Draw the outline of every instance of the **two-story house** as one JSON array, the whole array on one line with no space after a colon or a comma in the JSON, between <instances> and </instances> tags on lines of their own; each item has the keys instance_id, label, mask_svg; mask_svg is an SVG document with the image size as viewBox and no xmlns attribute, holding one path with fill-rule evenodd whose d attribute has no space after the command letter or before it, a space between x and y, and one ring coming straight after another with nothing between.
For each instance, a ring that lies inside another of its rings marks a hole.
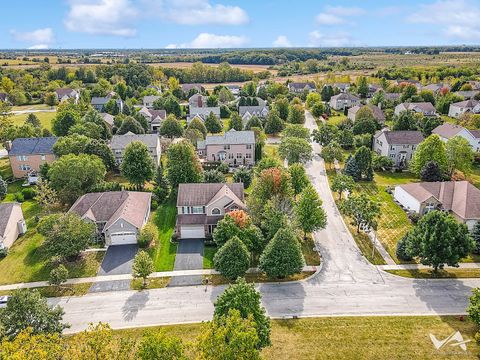
<instances>
[{"instance_id":1,"label":"two-story house","mask_svg":"<svg viewBox=\"0 0 480 360\"><path fill-rule=\"evenodd\" d=\"M375 133L373 140L373 150L379 155L389 157L394 161L394 165L399 168L403 168L407 166L414 154L418 145L423 141L424 137L420 131L393 131L383 130Z\"/></svg>"},{"instance_id":2,"label":"two-story house","mask_svg":"<svg viewBox=\"0 0 480 360\"><path fill-rule=\"evenodd\" d=\"M88 193L80 197L72 206L69 211L78 214L83 220L95 223L97 227L97 231L104 236L106 246L117 245L136 244L138 236L142 227L146 224L150 216L151 198L152 194L148 192L116 191L110 192Z\"/></svg>"},{"instance_id":3,"label":"two-story house","mask_svg":"<svg viewBox=\"0 0 480 360\"><path fill-rule=\"evenodd\" d=\"M465 113L479 114L480 112L480 101L473 99L469 99L471 100L465 100L463 101L450 104L448 115L448 116L457 118L461 115Z\"/></svg>"},{"instance_id":4,"label":"two-story house","mask_svg":"<svg viewBox=\"0 0 480 360\"><path fill-rule=\"evenodd\" d=\"M360 98L357 97L347 92L343 93L341 93L337 95L332 96L329 103L330 107L336 110L344 110L345 108L349 108L358 105L360 105Z\"/></svg>"},{"instance_id":5,"label":"two-story house","mask_svg":"<svg viewBox=\"0 0 480 360\"><path fill-rule=\"evenodd\" d=\"M266 118L269 112L269 109L267 105L266 101L260 98L255 98L259 105L243 105L238 107L239 114L242 118L242 122L244 125L252 118L250 117L256 116L260 118Z\"/></svg>"},{"instance_id":6,"label":"two-story house","mask_svg":"<svg viewBox=\"0 0 480 360\"><path fill-rule=\"evenodd\" d=\"M150 131L154 133L158 132L159 129L163 120L165 120L167 115L165 110L155 110L150 108L144 107L142 107L139 111L139 113L143 115L146 119L149 125L150 129Z\"/></svg>"},{"instance_id":7,"label":"two-story house","mask_svg":"<svg viewBox=\"0 0 480 360\"><path fill-rule=\"evenodd\" d=\"M239 183L193 183L191 184L180 184L178 189L177 204L177 215L175 231L179 239L203 239L211 234L219 221L229 212L234 210L245 209L243 184Z\"/></svg>"},{"instance_id":8,"label":"two-story house","mask_svg":"<svg viewBox=\"0 0 480 360\"><path fill-rule=\"evenodd\" d=\"M153 104L156 100L160 99L160 96L156 95L147 95L149 96L144 96L142 100L143 104L143 106L150 109L153 108L154 105Z\"/></svg>"},{"instance_id":9,"label":"two-story house","mask_svg":"<svg viewBox=\"0 0 480 360\"><path fill-rule=\"evenodd\" d=\"M91 102L91 106L96 110L99 112L104 112L104 109L105 105L113 98L109 95L105 97L92 97ZM119 110L119 112L122 112L124 103L123 103L122 99L119 98L115 100Z\"/></svg>"},{"instance_id":10,"label":"two-story house","mask_svg":"<svg viewBox=\"0 0 480 360\"><path fill-rule=\"evenodd\" d=\"M195 118L197 118L201 120L201 121L205 121L208 116L212 113L219 119L220 119L220 107L205 107L207 106L201 107L189 106L189 114L187 117L187 123L189 123Z\"/></svg>"},{"instance_id":11,"label":"two-story house","mask_svg":"<svg viewBox=\"0 0 480 360\"><path fill-rule=\"evenodd\" d=\"M60 88L55 90L55 93L57 97L58 102L61 102L66 101L70 99L73 99L74 103L77 103L80 95L78 91L75 90L70 88Z\"/></svg>"},{"instance_id":12,"label":"two-story house","mask_svg":"<svg viewBox=\"0 0 480 360\"><path fill-rule=\"evenodd\" d=\"M129 132L129 133L122 135L114 135L110 143L111 148L117 165L121 164L125 150L128 145L134 141L140 142L146 145L151 155L155 165L159 165L161 154L161 147L159 138L157 134L134 134Z\"/></svg>"},{"instance_id":13,"label":"two-story house","mask_svg":"<svg viewBox=\"0 0 480 360\"><path fill-rule=\"evenodd\" d=\"M11 144L7 144L7 149L14 178L23 178L33 173L38 173L40 170L40 166L46 163L52 163L56 158L53 151L53 147L57 140L57 137L46 137L42 138L16 138Z\"/></svg>"},{"instance_id":14,"label":"two-story house","mask_svg":"<svg viewBox=\"0 0 480 360\"><path fill-rule=\"evenodd\" d=\"M238 166L242 165L247 166L253 166L255 163L255 133L252 131L237 131L233 129L221 135L207 135L205 140L197 142L197 152L199 156L207 161L215 161L226 162L231 166Z\"/></svg>"},{"instance_id":15,"label":"two-story house","mask_svg":"<svg viewBox=\"0 0 480 360\"><path fill-rule=\"evenodd\" d=\"M406 111L413 111L419 113L420 113L424 116L438 116L438 115L434 106L429 102L417 102L415 103L402 103L396 106L394 110L394 114L398 116L399 116L401 112Z\"/></svg>"},{"instance_id":16,"label":"two-story house","mask_svg":"<svg viewBox=\"0 0 480 360\"><path fill-rule=\"evenodd\" d=\"M289 91L293 93L302 93L305 91L311 92L316 90L316 86L315 83L311 82L290 82L287 86Z\"/></svg>"},{"instance_id":17,"label":"two-story house","mask_svg":"<svg viewBox=\"0 0 480 360\"><path fill-rule=\"evenodd\" d=\"M432 134L438 134L443 141L446 142L451 138L455 136L460 136L467 140L472 147L473 151L480 152L480 130L470 130L463 127L459 125L455 125L450 123L445 123L433 129Z\"/></svg>"}]
</instances>

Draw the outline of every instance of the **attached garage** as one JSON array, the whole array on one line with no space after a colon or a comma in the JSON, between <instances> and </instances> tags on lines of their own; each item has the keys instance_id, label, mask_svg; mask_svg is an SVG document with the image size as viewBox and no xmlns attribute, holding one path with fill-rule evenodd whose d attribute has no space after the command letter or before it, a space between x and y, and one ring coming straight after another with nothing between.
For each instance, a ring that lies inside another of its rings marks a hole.
<instances>
[{"instance_id":1,"label":"attached garage","mask_svg":"<svg viewBox=\"0 0 480 360\"><path fill-rule=\"evenodd\" d=\"M180 230L180 238L183 239L201 239L205 238L205 234L204 225L181 225Z\"/></svg>"},{"instance_id":2,"label":"attached garage","mask_svg":"<svg viewBox=\"0 0 480 360\"><path fill-rule=\"evenodd\" d=\"M110 236L110 244L108 245L119 245L136 244L137 242L137 238L136 233L132 232L122 232L120 233L112 233Z\"/></svg>"}]
</instances>

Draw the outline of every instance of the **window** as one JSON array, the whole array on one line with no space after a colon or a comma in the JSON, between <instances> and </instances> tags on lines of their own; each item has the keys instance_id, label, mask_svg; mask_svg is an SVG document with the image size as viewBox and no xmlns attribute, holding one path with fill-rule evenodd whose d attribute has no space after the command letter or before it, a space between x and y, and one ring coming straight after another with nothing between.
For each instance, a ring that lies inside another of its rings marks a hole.
<instances>
[{"instance_id":1,"label":"window","mask_svg":"<svg viewBox=\"0 0 480 360\"><path fill-rule=\"evenodd\" d=\"M390 147L390 150L395 150L394 146L392 144Z\"/></svg>"},{"instance_id":2,"label":"window","mask_svg":"<svg viewBox=\"0 0 480 360\"><path fill-rule=\"evenodd\" d=\"M224 145L224 150L230 150L230 145Z\"/></svg>"},{"instance_id":3,"label":"window","mask_svg":"<svg viewBox=\"0 0 480 360\"><path fill-rule=\"evenodd\" d=\"M212 210L212 215L220 215L221 213L220 209L216 208L215 208L213 209Z\"/></svg>"},{"instance_id":4,"label":"window","mask_svg":"<svg viewBox=\"0 0 480 360\"><path fill-rule=\"evenodd\" d=\"M19 169L23 171L30 171L31 169L32 168L28 165L23 164L19 166Z\"/></svg>"},{"instance_id":5,"label":"window","mask_svg":"<svg viewBox=\"0 0 480 360\"><path fill-rule=\"evenodd\" d=\"M245 159L251 159L252 158L252 154L248 153L247 153L245 157L247 158Z\"/></svg>"},{"instance_id":6,"label":"window","mask_svg":"<svg viewBox=\"0 0 480 360\"><path fill-rule=\"evenodd\" d=\"M121 155L122 153L122 151L120 150L115 150L115 154L117 155Z\"/></svg>"},{"instance_id":7,"label":"window","mask_svg":"<svg viewBox=\"0 0 480 360\"><path fill-rule=\"evenodd\" d=\"M195 206L193 207L192 208L192 214L202 214L204 213L203 208L202 206Z\"/></svg>"},{"instance_id":8,"label":"window","mask_svg":"<svg viewBox=\"0 0 480 360\"><path fill-rule=\"evenodd\" d=\"M237 159L241 159L243 157L242 154L243 153L237 153L237 157L236 155Z\"/></svg>"},{"instance_id":9,"label":"window","mask_svg":"<svg viewBox=\"0 0 480 360\"><path fill-rule=\"evenodd\" d=\"M392 158L395 158L395 154L390 154L391 159Z\"/></svg>"},{"instance_id":10,"label":"window","mask_svg":"<svg viewBox=\"0 0 480 360\"><path fill-rule=\"evenodd\" d=\"M247 144L246 147L246 149L251 150L252 148L252 144Z\"/></svg>"},{"instance_id":11,"label":"window","mask_svg":"<svg viewBox=\"0 0 480 360\"><path fill-rule=\"evenodd\" d=\"M46 160L46 156L45 155L41 155L41 160L44 161Z\"/></svg>"},{"instance_id":12,"label":"window","mask_svg":"<svg viewBox=\"0 0 480 360\"><path fill-rule=\"evenodd\" d=\"M17 156L17 159L20 161L27 161L28 157L24 155L19 155L21 156Z\"/></svg>"}]
</instances>

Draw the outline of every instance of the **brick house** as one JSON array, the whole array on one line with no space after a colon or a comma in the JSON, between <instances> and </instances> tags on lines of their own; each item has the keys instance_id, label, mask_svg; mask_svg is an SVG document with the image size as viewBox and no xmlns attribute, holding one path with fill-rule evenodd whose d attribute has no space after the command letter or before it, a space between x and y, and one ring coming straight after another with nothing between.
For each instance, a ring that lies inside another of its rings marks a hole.
<instances>
[{"instance_id":1,"label":"brick house","mask_svg":"<svg viewBox=\"0 0 480 360\"><path fill-rule=\"evenodd\" d=\"M46 163L52 163L56 158L53 152L53 147L57 140L57 137L46 137L42 138L16 138L6 149L10 148L8 154L14 178L22 178L26 177L33 172L40 172L40 166Z\"/></svg>"}]
</instances>

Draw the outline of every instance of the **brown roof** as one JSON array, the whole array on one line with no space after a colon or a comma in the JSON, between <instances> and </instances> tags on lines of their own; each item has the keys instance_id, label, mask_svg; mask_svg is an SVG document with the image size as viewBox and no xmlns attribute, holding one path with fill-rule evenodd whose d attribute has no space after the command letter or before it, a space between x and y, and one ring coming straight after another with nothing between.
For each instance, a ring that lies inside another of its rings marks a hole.
<instances>
[{"instance_id":1,"label":"brown roof","mask_svg":"<svg viewBox=\"0 0 480 360\"><path fill-rule=\"evenodd\" d=\"M221 196L229 196L238 201L242 202L243 207L244 195L244 191L243 184L239 183L190 183L188 184L180 184L178 189L177 206L205 206L213 200Z\"/></svg>"},{"instance_id":2,"label":"brown roof","mask_svg":"<svg viewBox=\"0 0 480 360\"><path fill-rule=\"evenodd\" d=\"M433 197L442 204L442 207L446 210L454 212L458 216L463 219L480 219L480 190L467 181L449 181L445 182L426 182L405 184L399 186L420 202L423 202Z\"/></svg>"},{"instance_id":3,"label":"brown roof","mask_svg":"<svg viewBox=\"0 0 480 360\"><path fill-rule=\"evenodd\" d=\"M362 107L367 106L372 110L374 117L376 120L381 122L385 121L385 116L383 112L378 106L371 104L367 105L357 105L349 109L348 112L351 112L355 118L356 113L362 108Z\"/></svg>"},{"instance_id":4,"label":"brown roof","mask_svg":"<svg viewBox=\"0 0 480 360\"><path fill-rule=\"evenodd\" d=\"M462 126L456 125L447 122L433 129L432 133L437 134L442 137L448 139L455 136L464 129Z\"/></svg>"},{"instance_id":5,"label":"brown roof","mask_svg":"<svg viewBox=\"0 0 480 360\"><path fill-rule=\"evenodd\" d=\"M469 130L472 135L477 139L480 139L480 130Z\"/></svg>"},{"instance_id":6,"label":"brown roof","mask_svg":"<svg viewBox=\"0 0 480 360\"><path fill-rule=\"evenodd\" d=\"M79 198L68 211L76 213L83 218L87 218L95 222L105 222L104 231L120 218L122 218L138 228L142 227L145 215L150 207L151 193L145 192L117 191L112 192L94 193L88 193Z\"/></svg>"},{"instance_id":7,"label":"brown roof","mask_svg":"<svg viewBox=\"0 0 480 360\"><path fill-rule=\"evenodd\" d=\"M394 144L405 145L416 145L422 142L424 138L421 132L419 131L401 130L403 131L383 131L385 135L387 141L390 145ZM381 135L382 131L375 134L375 138Z\"/></svg>"},{"instance_id":8,"label":"brown roof","mask_svg":"<svg viewBox=\"0 0 480 360\"><path fill-rule=\"evenodd\" d=\"M204 214L178 214L177 217L176 226L183 225L202 225L200 224L209 225L216 225L222 218L223 220L223 216L208 216Z\"/></svg>"}]
</instances>

